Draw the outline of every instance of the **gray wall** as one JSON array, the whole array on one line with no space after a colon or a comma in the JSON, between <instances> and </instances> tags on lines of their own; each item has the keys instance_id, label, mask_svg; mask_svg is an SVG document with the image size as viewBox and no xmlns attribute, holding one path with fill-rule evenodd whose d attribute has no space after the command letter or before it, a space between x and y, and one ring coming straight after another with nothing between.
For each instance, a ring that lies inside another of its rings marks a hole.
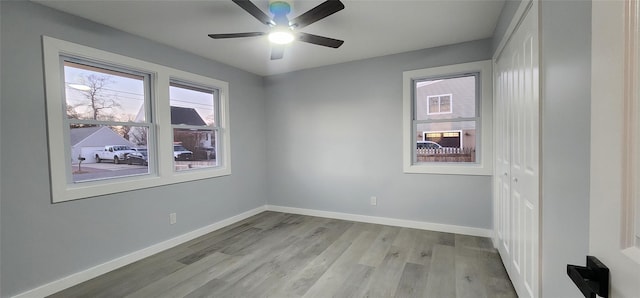
<instances>
[{"instance_id":1,"label":"gray wall","mask_svg":"<svg viewBox=\"0 0 640 298\"><path fill-rule=\"evenodd\" d=\"M491 229L491 178L479 176L457 176L402 173L401 118L402 71L489 59L519 2L507 2L493 40L484 40L341 64L264 78L246 72L28 2L0 1L1 54L0 131L4 148L0 153L0 229L1 297L10 296L264 204L276 205L407 219ZM50 200L41 41L43 34L230 82L233 175L225 177L130 192L52 205ZM543 141L542 239L543 293L545 297L580 297L564 273L566 263L581 264L588 249L588 217L590 62L590 2L545 1L542 5ZM168 212L178 212L178 225L168 226ZM372 194L378 197L378 206L369 206L369 198ZM267 143L266 152L255 151L255 147Z\"/></svg>"},{"instance_id":2,"label":"gray wall","mask_svg":"<svg viewBox=\"0 0 640 298\"><path fill-rule=\"evenodd\" d=\"M542 1L541 7L542 83L542 177L542 280L544 297L581 297L581 294L566 275L566 264L584 264L588 252L589 226L590 129L591 73L591 1Z\"/></svg>"},{"instance_id":3,"label":"gray wall","mask_svg":"<svg viewBox=\"0 0 640 298\"><path fill-rule=\"evenodd\" d=\"M2 190L1 192L2 186L2 171L0 170L0 298L2 295L2 274L1 270L2 266L2 262L1 258L2 252L2 238L1 236L3 228L2 227L2 216L1 218L2 210ZM2 105L3 99L2 101L3 96L1 96L2 85L2 81L0 79L0 125L2 122ZM0 136L0 169L4 168L4 165L1 158L2 154L2 139ZM3 50L1 46L0 48L0 69L4 68L1 66L2 57L1 59ZM0 5L0 17L2 13L2 5ZM0 24L0 30L1 28L1 22ZM0 128L0 134L1 132L1 126ZM1 45L1 40L0 43ZM1 71L0 74L1 76Z\"/></svg>"},{"instance_id":4,"label":"gray wall","mask_svg":"<svg viewBox=\"0 0 640 298\"><path fill-rule=\"evenodd\" d=\"M500 43L502 38L505 34L520 4L521 0L506 0L495 28L494 31L492 43L492 50L495 52Z\"/></svg>"},{"instance_id":5,"label":"gray wall","mask_svg":"<svg viewBox=\"0 0 640 298\"><path fill-rule=\"evenodd\" d=\"M482 60L491 59L491 39L483 40L340 64L269 77L265 79L267 106L268 203L274 205L423 221L490 229L492 225L491 178L487 176L473 176L418 174L404 174L402 168L402 71ZM369 205L369 196L378 196L378 206Z\"/></svg>"},{"instance_id":6,"label":"gray wall","mask_svg":"<svg viewBox=\"0 0 640 298\"><path fill-rule=\"evenodd\" d=\"M590 129L591 35L591 1L541 1L541 58L542 90L541 94L542 106L541 114L542 128L542 194L541 208L542 236L541 242L542 264L542 297L583 297L566 274L566 264L584 264L584 258L588 251L589 219ZM507 7L514 4L507 0L494 39L495 46L501 39L517 7Z\"/></svg>"},{"instance_id":7,"label":"gray wall","mask_svg":"<svg viewBox=\"0 0 640 298\"><path fill-rule=\"evenodd\" d=\"M2 171L0 170L0 236L2 233L2 216L1 218L2 210L2 190L1 192L2 186ZM1 97L2 83L0 79L0 125L2 122L2 95ZM1 156L2 156L2 139L0 136L0 169L1 169L4 168ZM0 297L2 296L2 274L0 270ZM0 69L2 69L1 65L2 49L0 46ZM0 238L0 255L2 255L2 246L1 235ZM0 268L2 268L2 260L0 256ZM0 5L0 16L2 13L2 5ZM1 127L0 132L1 134ZM1 24L0 27L1 29Z\"/></svg>"},{"instance_id":8,"label":"gray wall","mask_svg":"<svg viewBox=\"0 0 640 298\"><path fill-rule=\"evenodd\" d=\"M263 78L234 68L199 57L32 3L23 1L0 1L1 52L1 133L3 146L1 154L1 252L2 297L10 296L182 234L265 204L266 182L266 152L255 149L265 146L265 104L263 94ZM218 178L141 190L51 205L48 162L41 36L42 34L230 82L232 176ZM169 212L177 212L177 225L168 225Z\"/></svg>"}]
</instances>

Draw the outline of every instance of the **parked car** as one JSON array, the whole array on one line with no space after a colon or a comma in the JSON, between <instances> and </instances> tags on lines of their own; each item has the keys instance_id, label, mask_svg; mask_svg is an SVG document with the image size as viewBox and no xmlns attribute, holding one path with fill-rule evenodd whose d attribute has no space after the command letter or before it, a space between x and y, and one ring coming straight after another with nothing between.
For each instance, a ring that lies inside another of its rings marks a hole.
<instances>
[{"instance_id":1,"label":"parked car","mask_svg":"<svg viewBox=\"0 0 640 298\"><path fill-rule=\"evenodd\" d=\"M441 145L435 142L431 141L419 141L418 140L416 149L439 149L443 148Z\"/></svg>"},{"instance_id":2,"label":"parked car","mask_svg":"<svg viewBox=\"0 0 640 298\"><path fill-rule=\"evenodd\" d=\"M215 159L216 155L215 148L211 147L196 147L194 151L195 158L199 160L208 160Z\"/></svg>"},{"instance_id":3,"label":"parked car","mask_svg":"<svg viewBox=\"0 0 640 298\"><path fill-rule=\"evenodd\" d=\"M116 164L120 163L121 161L124 162L129 154L136 152L135 150L128 146L124 145L106 145L103 150L96 151L94 156L97 163L99 163L103 160L112 160Z\"/></svg>"},{"instance_id":4,"label":"parked car","mask_svg":"<svg viewBox=\"0 0 640 298\"><path fill-rule=\"evenodd\" d=\"M128 165L138 164L146 166L148 165L148 153L147 149L137 148L135 152L128 154L126 159Z\"/></svg>"},{"instance_id":5,"label":"parked car","mask_svg":"<svg viewBox=\"0 0 640 298\"><path fill-rule=\"evenodd\" d=\"M179 160L183 161L188 160L193 160L193 152L188 150L184 146L180 145L174 145L174 158L177 162Z\"/></svg>"}]
</instances>

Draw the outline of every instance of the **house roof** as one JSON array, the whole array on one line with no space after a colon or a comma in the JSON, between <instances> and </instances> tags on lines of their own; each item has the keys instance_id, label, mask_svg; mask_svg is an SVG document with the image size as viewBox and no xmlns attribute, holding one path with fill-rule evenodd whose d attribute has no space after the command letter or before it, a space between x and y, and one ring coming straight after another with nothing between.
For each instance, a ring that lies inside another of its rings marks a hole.
<instances>
[{"instance_id":1,"label":"house roof","mask_svg":"<svg viewBox=\"0 0 640 298\"><path fill-rule=\"evenodd\" d=\"M123 145L132 146L136 145L124 138L119 134L107 126L98 126L94 127L74 128L70 129L70 139L71 147L102 147L106 145Z\"/></svg>"},{"instance_id":2,"label":"house roof","mask_svg":"<svg viewBox=\"0 0 640 298\"><path fill-rule=\"evenodd\" d=\"M70 140L71 146L73 146L85 139L99 130L104 127L95 126L95 127L74 128L70 130Z\"/></svg>"},{"instance_id":3,"label":"house roof","mask_svg":"<svg viewBox=\"0 0 640 298\"><path fill-rule=\"evenodd\" d=\"M197 111L193 108L187 108L181 107L171 106L171 120L172 124L181 124L190 125L203 126L207 125L205 121L201 118Z\"/></svg>"}]
</instances>

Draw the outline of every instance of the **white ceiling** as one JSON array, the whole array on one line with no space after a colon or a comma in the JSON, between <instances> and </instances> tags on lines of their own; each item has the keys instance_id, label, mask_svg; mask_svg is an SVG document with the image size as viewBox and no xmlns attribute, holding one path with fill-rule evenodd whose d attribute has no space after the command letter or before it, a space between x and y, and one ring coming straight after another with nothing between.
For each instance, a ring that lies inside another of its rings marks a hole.
<instances>
[{"instance_id":1,"label":"white ceiling","mask_svg":"<svg viewBox=\"0 0 640 298\"><path fill-rule=\"evenodd\" d=\"M372 0L342 0L346 8L299 31L345 40L341 48L335 49L299 42L295 42L287 47L283 59L270 61L270 46L266 37L261 37L215 40L208 37L208 33L231 33L255 31L265 31L269 28L229 0L202 1L180 0L167 1L149 0L123 1L119 0L41 0L35 2L76 15L204 57L218 61L260 75L269 75L391 54L491 37L505 0L394 0L388 1ZM293 18L320 4L323 0L295 0L289 18ZM252 0L264 12L268 11L268 0Z\"/></svg>"}]
</instances>

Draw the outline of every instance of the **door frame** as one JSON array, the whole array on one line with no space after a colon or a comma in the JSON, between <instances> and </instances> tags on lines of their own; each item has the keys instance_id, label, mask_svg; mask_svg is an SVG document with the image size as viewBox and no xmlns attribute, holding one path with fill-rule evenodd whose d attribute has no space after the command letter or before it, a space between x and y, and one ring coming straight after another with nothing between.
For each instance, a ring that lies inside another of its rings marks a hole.
<instances>
[{"instance_id":1,"label":"door frame","mask_svg":"<svg viewBox=\"0 0 640 298\"><path fill-rule=\"evenodd\" d=\"M592 38L591 125L591 141L589 253L597 257L611 270L611 297L633 297L640 291L640 249L635 239L636 229L640 229L634 224L640 215L635 214L640 203L639 193L640 189L636 182L640 174L640 164L637 156L640 151L640 98L638 94L640 85L640 35L638 24L640 20L640 0L616 0L612 1L594 1L592 5ZM603 142L607 143L607 148L603 147Z\"/></svg>"},{"instance_id":2,"label":"door frame","mask_svg":"<svg viewBox=\"0 0 640 298\"><path fill-rule=\"evenodd\" d=\"M640 187L637 183L640 173L640 137L640 91L640 34L639 28L640 18L640 0L627 0L625 7L625 51L624 96L624 100L623 161L623 186L622 203L623 207L622 222L622 240L625 254L636 262L640 264L640 240L636 240L636 235L640 235L639 226L636 220L640 221L640 214L636 213L640 204Z\"/></svg>"}]
</instances>

